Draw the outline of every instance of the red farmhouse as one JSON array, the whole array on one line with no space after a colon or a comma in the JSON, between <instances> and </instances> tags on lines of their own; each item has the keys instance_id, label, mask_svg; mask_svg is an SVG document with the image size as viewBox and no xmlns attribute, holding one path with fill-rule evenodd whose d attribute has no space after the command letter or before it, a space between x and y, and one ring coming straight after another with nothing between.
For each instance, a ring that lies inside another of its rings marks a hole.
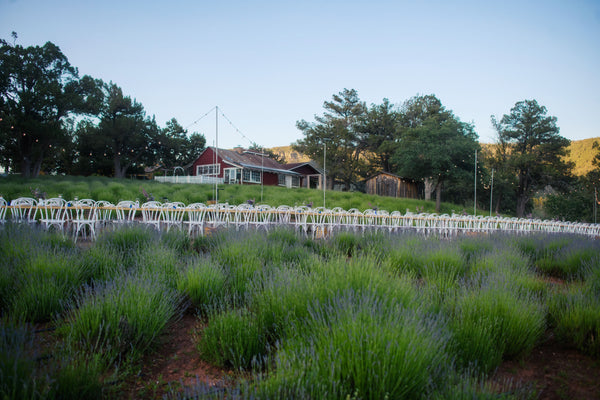
<instances>
[{"instance_id":1,"label":"red farmhouse","mask_svg":"<svg viewBox=\"0 0 600 400\"><path fill-rule=\"evenodd\" d=\"M223 183L234 184L259 184L284 186L288 188L306 186L310 185L310 177L320 175L320 171L314 167L310 171L311 175L305 175L305 171L299 172L287 165L283 165L272 159L264 153L237 148L233 150L218 149L214 147L207 147L193 164L191 174L197 176L202 176L221 179Z\"/></svg>"}]
</instances>

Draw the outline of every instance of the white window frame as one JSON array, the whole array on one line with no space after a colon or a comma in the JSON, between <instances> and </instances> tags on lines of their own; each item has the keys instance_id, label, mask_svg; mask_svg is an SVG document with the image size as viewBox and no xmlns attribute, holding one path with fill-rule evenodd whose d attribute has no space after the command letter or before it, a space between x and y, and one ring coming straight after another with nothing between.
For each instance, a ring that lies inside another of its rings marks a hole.
<instances>
[{"instance_id":1,"label":"white window frame","mask_svg":"<svg viewBox=\"0 0 600 400\"><path fill-rule=\"evenodd\" d=\"M292 176L292 188L293 186L295 188L300 187L300 177L298 176Z\"/></svg>"},{"instance_id":2,"label":"white window frame","mask_svg":"<svg viewBox=\"0 0 600 400\"><path fill-rule=\"evenodd\" d=\"M244 182L261 184L261 171L257 170L248 169L244 169L243 172L243 180Z\"/></svg>"},{"instance_id":3,"label":"white window frame","mask_svg":"<svg viewBox=\"0 0 600 400\"><path fill-rule=\"evenodd\" d=\"M278 185L281 186L286 186L286 175L284 174L278 174Z\"/></svg>"},{"instance_id":4,"label":"white window frame","mask_svg":"<svg viewBox=\"0 0 600 400\"><path fill-rule=\"evenodd\" d=\"M224 174L223 179L224 177L224 183L238 183L237 180L237 174L238 168L225 168L224 170Z\"/></svg>"},{"instance_id":5,"label":"white window frame","mask_svg":"<svg viewBox=\"0 0 600 400\"><path fill-rule=\"evenodd\" d=\"M201 176L219 176L220 174L220 169L221 165L219 163L215 164L209 164L199 165L197 166L196 175Z\"/></svg>"}]
</instances>

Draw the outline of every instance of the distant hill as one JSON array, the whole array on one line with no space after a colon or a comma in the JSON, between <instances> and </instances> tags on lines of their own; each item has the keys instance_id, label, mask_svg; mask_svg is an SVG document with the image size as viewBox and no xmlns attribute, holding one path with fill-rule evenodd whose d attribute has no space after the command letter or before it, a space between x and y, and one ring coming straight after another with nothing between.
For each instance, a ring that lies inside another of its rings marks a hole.
<instances>
[{"instance_id":1,"label":"distant hill","mask_svg":"<svg viewBox=\"0 0 600 400\"><path fill-rule=\"evenodd\" d=\"M284 157L286 163L296 163L307 162L311 160L309 157L292 149L292 146L280 146L278 147L273 147L269 149L274 152L274 153Z\"/></svg>"},{"instance_id":2,"label":"distant hill","mask_svg":"<svg viewBox=\"0 0 600 400\"><path fill-rule=\"evenodd\" d=\"M594 141L598 141L600 144L600 138L591 138L577 141L572 141L569 147L570 151L570 154L567 158L567 160L574 162L575 166L573 170L573 173L578 176L585 175L593 169L592 161L598 150L592 148Z\"/></svg>"},{"instance_id":3,"label":"distant hill","mask_svg":"<svg viewBox=\"0 0 600 400\"><path fill-rule=\"evenodd\" d=\"M598 138L594 138L572 141L569 147L570 154L566 159L575 163L575 166L573 170L574 175L579 176L585 175L593 169L592 161L598 150L592 148L594 141L598 141L600 144L600 137ZM292 149L292 146L282 146L270 148L272 151L279 155L283 155L287 163L307 162L311 160L309 157ZM486 151L490 151L494 146L494 144L481 143L482 148Z\"/></svg>"},{"instance_id":4,"label":"distant hill","mask_svg":"<svg viewBox=\"0 0 600 400\"><path fill-rule=\"evenodd\" d=\"M594 168L592 161L598 150L592 148L594 142L597 141L600 143L600 138L591 138L587 139L572 141L568 148L570 153L566 158L566 160L574 163L575 165L572 173L577 176L584 176ZM494 144L481 143L483 151L489 152L493 150Z\"/></svg>"}]
</instances>

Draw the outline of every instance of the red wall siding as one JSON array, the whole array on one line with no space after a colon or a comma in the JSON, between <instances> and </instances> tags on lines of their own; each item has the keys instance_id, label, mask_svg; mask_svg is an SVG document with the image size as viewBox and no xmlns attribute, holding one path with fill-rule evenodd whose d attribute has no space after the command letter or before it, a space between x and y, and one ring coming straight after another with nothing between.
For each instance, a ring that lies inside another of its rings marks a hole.
<instances>
[{"instance_id":1,"label":"red wall siding","mask_svg":"<svg viewBox=\"0 0 600 400\"><path fill-rule=\"evenodd\" d=\"M278 174L266 172L263 172L263 184L266 185L278 185Z\"/></svg>"},{"instance_id":2,"label":"red wall siding","mask_svg":"<svg viewBox=\"0 0 600 400\"><path fill-rule=\"evenodd\" d=\"M215 155L212 148L207 148L193 164L191 174L196 176L197 166L200 165L209 165L214 163L214 159ZM224 168L232 167L228 164L224 163L222 159L219 156L219 162L221 165L221 171L219 175L222 179L224 172Z\"/></svg>"}]
</instances>

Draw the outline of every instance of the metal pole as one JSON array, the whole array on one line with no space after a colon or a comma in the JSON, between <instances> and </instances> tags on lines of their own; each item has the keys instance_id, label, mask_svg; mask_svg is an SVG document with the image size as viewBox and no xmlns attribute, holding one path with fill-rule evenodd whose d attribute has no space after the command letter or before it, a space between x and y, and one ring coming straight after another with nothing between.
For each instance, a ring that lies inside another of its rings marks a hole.
<instances>
[{"instance_id":1,"label":"metal pole","mask_svg":"<svg viewBox=\"0 0 600 400\"><path fill-rule=\"evenodd\" d=\"M594 223L597 223L597 208L598 200L597 193L597 189L594 185L595 196L594 201Z\"/></svg>"},{"instance_id":2,"label":"metal pole","mask_svg":"<svg viewBox=\"0 0 600 400\"><path fill-rule=\"evenodd\" d=\"M474 178L474 215L476 215L476 201L477 189L476 191L477 185L477 150L475 150L475 159Z\"/></svg>"},{"instance_id":3,"label":"metal pole","mask_svg":"<svg viewBox=\"0 0 600 400\"><path fill-rule=\"evenodd\" d=\"M491 184L490 202L490 217L492 216L492 212L493 196L493 182L494 174L494 170L492 167Z\"/></svg>"},{"instance_id":4,"label":"metal pole","mask_svg":"<svg viewBox=\"0 0 600 400\"><path fill-rule=\"evenodd\" d=\"M218 106L215 107L216 113L215 112L216 121L215 125L216 129L216 143L215 152L216 150L215 164L219 164L218 157L218 110ZM218 204L218 173L216 174L215 183L215 204Z\"/></svg>"},{"instance_id":5,"label":"metal pole","mask_svg":"<svg viewBox=\"0 0 600 400\"><path fill-rule=\"evenodd\" d=\"M326 141L324 141L324 151L323 178L323 207L325 210L326 206Z\"/></svg>"}]
</instances>

